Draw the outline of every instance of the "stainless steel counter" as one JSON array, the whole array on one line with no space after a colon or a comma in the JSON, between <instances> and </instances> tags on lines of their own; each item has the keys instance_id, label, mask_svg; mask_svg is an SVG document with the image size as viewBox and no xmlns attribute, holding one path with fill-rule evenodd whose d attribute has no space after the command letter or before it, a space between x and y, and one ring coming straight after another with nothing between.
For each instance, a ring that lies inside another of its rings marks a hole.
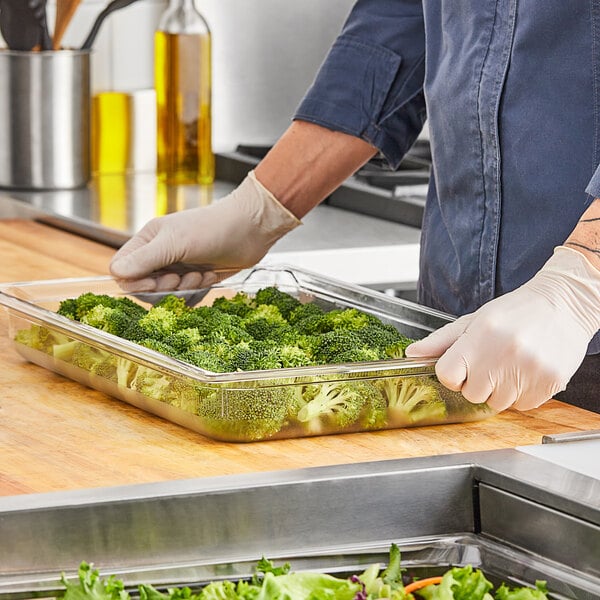
<instances>
[{"instance_id":1,"label":"stainless steel counter","mask_svg":"<svg viewBox=\"0 0 600 600\"><path fill-rule=\"evenodd\" d=\"M47 191L20 191L0 190L0 218L30 218L46 222L112 246L118 247L153 217L215 202L234 188L236 183L220 179L212 186L167 186L159 182L152 172L124 175L107 175L93 179L88 187L75 190ZM334 207L321 205L305 217L303 225L289 234L275 245L265 261L272 263L287 263L355 283L365 284L379 289L392 288L404 289L414 287L418 274L418 254L420 229Z\"/></svg>"}]
</instances>

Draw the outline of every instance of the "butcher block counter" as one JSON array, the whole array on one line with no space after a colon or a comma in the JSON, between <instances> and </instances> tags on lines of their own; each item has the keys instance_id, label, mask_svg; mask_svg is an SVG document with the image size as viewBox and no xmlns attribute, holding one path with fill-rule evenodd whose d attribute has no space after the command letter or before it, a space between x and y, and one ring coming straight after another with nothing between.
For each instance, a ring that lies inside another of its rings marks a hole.
<instances>
[{"instance_id":1,"label":"butcher block counter","mask_svg":"<svg viewBox=\"0 0 600 600\"><path fill-rule=\"evenodd\" d=\"M7 316L3 309L0 315L0 351L2 390L0 397L0 495L12 495L153 482L254 472L262 472L359 462L507 448L540 443L543 435L600 429L600 416L553 400L533 411L522 413L510 410L482 422L386 431L240 444L217 442L26 362L12 347L7 335ZM0 220L0 281L7 282L107 274L113 249L64 231L30 220Z\"/></svg>"}]
</instances>

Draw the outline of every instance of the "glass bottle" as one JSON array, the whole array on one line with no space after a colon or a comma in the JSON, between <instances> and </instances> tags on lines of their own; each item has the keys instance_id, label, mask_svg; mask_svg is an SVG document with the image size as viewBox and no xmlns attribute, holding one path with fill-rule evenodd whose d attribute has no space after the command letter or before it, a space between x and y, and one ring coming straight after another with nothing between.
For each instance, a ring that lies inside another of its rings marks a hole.
<instances>
[{"instance_id":1,"label":"glass bottle","mask_svg":"<svg viewBox=\"0 0 600 600\"><path fill-rule=\"evenodd\" d=\"M167 183L180 184L194 183L209 184L214 181L214 159L211 136L212 123L211 112L211 35L208 25L196 8L193 0L170 0L169 5L160 20L155 36L155 84L157 99L157 172L159 179Z\"/></svg>"}]
</instances>

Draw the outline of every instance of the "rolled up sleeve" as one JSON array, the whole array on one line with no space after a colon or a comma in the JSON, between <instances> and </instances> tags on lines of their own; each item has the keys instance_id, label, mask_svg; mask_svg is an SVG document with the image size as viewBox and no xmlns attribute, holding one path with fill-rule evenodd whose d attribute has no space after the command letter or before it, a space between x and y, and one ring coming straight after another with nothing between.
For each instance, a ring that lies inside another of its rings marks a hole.
<instances>
[{"instance_id":1,"label":"rolled up sleeve","mask_svg":"<svg viewBox=\"0 0 600 600\"><path fill-rule=\"evenodd\" d=\"M600 198L600 164L595 172L586 189L586 193L587 193L595 198Z\"/></svg>"},{"instance_id":2,"label":"rolled up sleeve","mask_svg":"<svg viewBox=\"0 0 600 600\"><path fill-rule=\"evenodd\" d=\"M422 129L426 114L423 87L425 64L425 38L421 0L358 0L348 19L293 118L306 121L362 138L377 148L393 167L397 166Z\"/></svg>"}]
</instances>

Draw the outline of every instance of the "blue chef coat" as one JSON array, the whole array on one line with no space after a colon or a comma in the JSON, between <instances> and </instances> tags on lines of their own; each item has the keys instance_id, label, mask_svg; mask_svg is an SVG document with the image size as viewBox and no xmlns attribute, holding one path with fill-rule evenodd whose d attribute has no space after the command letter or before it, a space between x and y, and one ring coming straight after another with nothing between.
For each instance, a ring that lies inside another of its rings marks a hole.
<instances>
[{"instance_id":1,"label":"blue chef coat","mask_svg":"<svg viewBox=\"0 0 600 600\"><path fill-rule=\"evenodd\" d=\"M472 311L493 298L518 287L533 276L571 232L584 211L600 193L600 6L599 0L358 0L309 91L294 117L363 138L377 148L395 168L422 130L425 117L429 124L433 167L422 232L419 298L421 303L458 315ZM600 335L596 335L588 351L600 352Z\"/></svg>"}]
</instances>

